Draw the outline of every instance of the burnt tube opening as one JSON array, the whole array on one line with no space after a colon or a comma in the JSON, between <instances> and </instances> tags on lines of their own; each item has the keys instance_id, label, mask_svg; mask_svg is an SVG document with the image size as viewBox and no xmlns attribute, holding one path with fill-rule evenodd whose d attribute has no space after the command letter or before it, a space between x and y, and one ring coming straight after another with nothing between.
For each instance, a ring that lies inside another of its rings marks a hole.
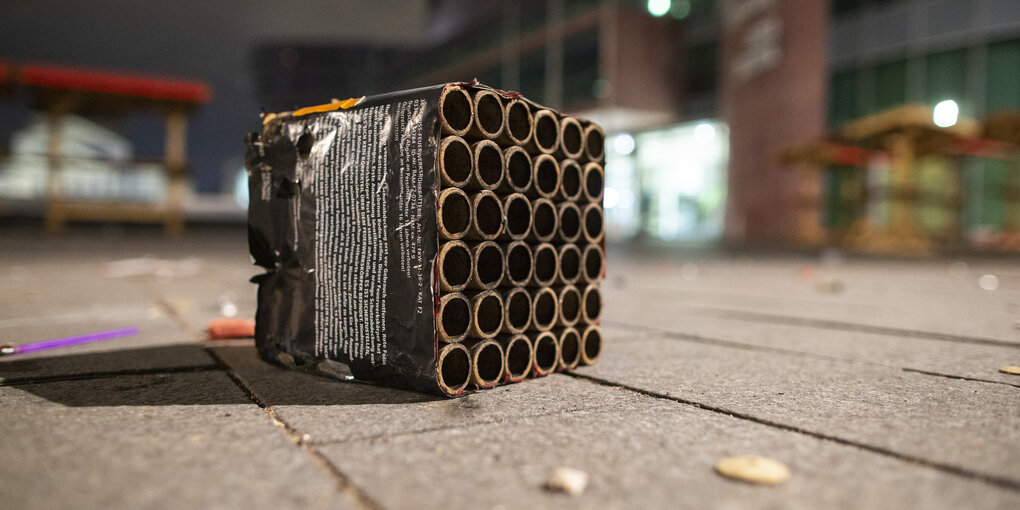
<instances>
[{"instance_id":1,"label":"burnt tube opening","mask_svg":"<svg viewBox=\"0 0 1020 510\"><path fill-rule=\"evenodd\" d=\"M592 242L596 242L601 239L604 227L603 220L602 208L597 206L592 207L587 207L584 212L584 221L585 235L588 240Z\"/></svg>"},{"instance_id":2,"label":"burnt tube opening","mask_svg":"<svg viewBox=\"0 0 1020 510\"><path fill-rule=\"evenodd\" d=\"M561 194L565 200L575 200L581 195L581 168L574 160L565 160L560 164Z\"/></svg>"},{"instance_id":3,"label":"burnt tube opening","mask_svg":"<svg viewBox=\"0 0 1020 510\"><path fill-rule=\"evenodd\" d=\"M569 325L576 323L580 317L580 313L581 297L576 288L568 287L560 294L560 307L559 312L562 324Z\"/></svg>"},{"instance_id":4,"label":"burnt tube opening","mask_svg":"<svg viewBox=\"0 0 1020 510\"><path fill-rule=\"evenodd\" d=\"M441 307L439 312L440 316L440 320L443 331L448 338L455 341L460 339L467 333L470 326L470 307L467 299L461 296L449 299Z\"/></svg>"},{"instance_id":5,"label":"burnt tube opening","mask_svg":"<svg viewBox=\"0 0 1020 510\"><path fill-rule=\"evenodd\" d=\"M441 226L441 232L447 237L454 238L458 238L464 235L470 227L471 219L471 206L467 196L458 190L453 189L442 192L439 201L439 211Z\"/></svg>"},{"instance_id":6,"label":"burnt tube opening","mask_svg":"<svg viewBox=\"0 0 1020 510\"><path fill-rule=\"evenodd\" d=\"M480 346L475 356L475 372L480 382L489 385L498 383L502 376L504 364L503 353L497 343L493 342L487 342Z\"/></svg>"},{"instance_id":7,"label":"burnt tube opening","mask_svg":"<svg viewBox=\"0 0 1020 510\"><path fill-rule=\"evenodd\" d=\"M577 239L580 234L580 212L576 205L569 203L564 203L560 208L559 226L561 238L566 241L573 241Z\"/></svg>"},{"instance_id":8,"label":"burnt tube opening","mask_svg":"<svg viewBox=\"0 0 1020 510\"><path fill-rule=\"evenodd\" d=\"M508 150L505 155L507 168L505 177L511 188L519 192L524 192L530 187L532 179L532 162L530 156L522 149L516 149L514 150Z\"/></svg>"},{"instance_id":9,"label":"burnt tube opening","mask_svg":"<svg viewBox=\"0 0 1020 510\"><path fill-rule=\"evenodd\" d=\"M475 98L475 105L476 121L480 129L488 136L495 136L502 130L504 121L504 111L500 100L495 94L489 93L478 93Z\"/></svg>"},{"instance_id":10,"label":"burnt tube opening","mask_svg":"<svg viewBox=\"0 0 1020 510\"><path fill-rule=\"evenodd\" d=\"M511 293L507 298L506 309L506 320L509 326L515 331L523 331L529 325L531 317L531 301L529 296L526 291L520 290L520 291Z\"/></svg>"},{"instance_id":11,"label":"burnt tube opening","mask_svg":"<svg viewBox=\"0 0 1020 510\"><path fill-rule=\"evenodd\" d=\"M441 165L441 170L445 179L450 186L461 186L470 179L472 168L472 157L471 150L466 143L462 139L454 137L450 137L443 140L442 144Z\"/></svg>"},{"instance_id":12,"label":"burnt tube opening","mask_svg":"<svg viewBox=\"0 0 1020 510\"><path fill-rule=\"evenodd\" d=\"M556 277L557 269L557 254L552 245L541 245L535 249L534 272L534 277L539 285L550 285Z\"/></svg>"},{"instance_id":13,"label":"burnt tube opening","mask_svg":"<svg viewBox=\"0 0 1020 510\"><path fill-rule=\"evenodd\" d=\"M580 337L577 331L572 328L564 331L560 337L560 368L569 369L576 367L580 360Z\"/></svg>"},{"instance_id":14,"label":"burnt tube opening","mask_svg":"<svg viewBox=\"0 0 1020 510\"><path fill-rule=\"evenodd\" d=\"M594 286L588 288L584 296L584 313L586 321L593 322L599 318L601 309L601 298L599 288Z\"/></svg>"},{"instance_id":15,"label":"burnt tube opening","mask_svg":"<svg viewBox=\"0 0 1020 510\"><path fill-rule=\"evenodd\" d=\"M580 251L575 245L565 245L560 249L559 258L559 269L561 279L569 283L576 281L579 276L580 270L580 260L581 256Z\"/></svg>"},{"instance_id":16,"label":"burnt tube opening","mask_svg":"<svg viewBox=\"0 0 1020 510\"><path fill-rule=\"evenodd\" d=\"M498 333L502 325L502 315L503 317L502 303L498 296L493 293L482 297L476 307L474 320L478 331L486 337L491 337Z\"/></svg>"},{"instance_id":17,"label":"burnt tube opening","mask_svg":"<svg viewBox=\"0 0 1020 510\"><path fill-rule=\"evenodd\" d=\"M580 124L574 119L569 117L564 119L561 125L562 148L564 153L573 157L577 157L583 152L583 146L582 142L583 138L582 130Z\"/></svg>"},{"instance_id":18,"label":"burnt tube opening","mask_svg":"<svg viewBox=\"0 0 1020 510\"><path fill-rule=\"evenodd\" d=\"M540 157L535 162L535 173L534 180L535 190L541 195L547 197L551 197L557 192L557 188L559 184L559 171L557 161L551 157Z\"/></svg>"},{"instance_id":19,"label":"burnt tube opening","mask_svg":"<svg viewBox=\"0 0 1020 510\"><path fill-rule=\"evenodd\" d=\"M441 110L443 119L453 130L458 132L465 131L469 128L472 118L472 105L471 100L467 93L461 89L448 89L446 94L443 97Z\"/></svg>"},{"instance_id":20,"label":"burnt tube opening","mask_svg":"<svg viewBox=\"0 0 1020 510\"><path fill-rule=\"evenodd\" d=\"M477 260L475 260L475 270L480 284L488 288L498 285L504 273L503 258L501 251L496 243L488 243L477 250Z\"/></svg>"},{"instance_id":21,"label":"burnt tube opening","mask_svg":"<svg viewBox=\"0 0 1020 510\"><path fill-rule=\"evenodd\" d=\"M527 340L521 337L517 337L507 345L506 360L506 370L511 379L518 380L524 378L530 370L531 358L531 350Z\"/></svg>"},{"instance_id":22,"label":"burnt tube opening","mask_svg":"<svg viewBox=\"0 0 1020 510\"><path fill-rule=\"evenodd\" d=\"M445 349L442 353L439 360L439 366L440 382L441 386L445 386L444 390L449 390L455 393L463 389L467 384L470 374L470 358L466 349L459 345L452 345Z\"/></svg>"},{"instance_id":23,"label":"burnt tube opening","mask_svg":"<svg viewBox=\"0 0 1020 510\"><path fill-rule=\"evenodd\" d=\"M530 137L532 128L532 116L526 104L518 99L510 103L507 108L507 128L511 137L515 143L521 144L526 143Z\"/></svg>"},{"instance_id":24,"label":"burnt tube opening","mask_svg":"<svg viewBox=\"0 0 1020 510\"><path fill-rule=\"evenodd\" d=\"M502 153L499 148L495 143L490 142L482 144L479 144L476 149L476 172L479 183L483 188L489 189L493 189L499 185L503 178L503 164Z\"/></svg>"},{"instance_id":25,"label":"burnt tube opening","mask_svg":"<svg viewBox=\"0 0 1020 510\"><path fill-rule=\"evenodd\" d=\"M531 217L532 213L531 205L527 198L520 194L516 194L508 197L505 204L505 212L507 219L506 227L508 235L513 239L521 239L525 237L530 230L532 221Z\"/></svg>"},{"instance_id":26,"label":"burnt tube opening","mask_svg":"<svg viewBox=\"0 0 1020 510\"><path fill-rule=\"evenodd\" d=\"M603 255L600 250L599 250L593 246L586 249L583 255L583 260L586 280L590 281L596 281L601 277L604 265Z\"/></svg>"},{"instance_id":27,"label":"burnt tube opening","mask_svg":"<svg viewBox=\"0 0 1020 510\"><path fill-rule=\"evenodd\" d=\"M604 135L602 131L595 126L588 126L585 131L586 154L593 160L601 160L604 154Z\"/></svg>"},{"instance_id":28,"label":"burnt tube opening","mask_svg":"<svg viewBox=\"0 0 1020 510\"><path fill-rule=\"evenodd\" d=\"M441 277L445 282L448 288L452 290L458 290L463 289L470 279L472 264L471 254L466 245L459 242L454 242L440 250L441 264Z\"/></svg>"},{"instance_id":29,"label":"burnt tube opening","mask_svg":"<svg viewBox=\"0 0 1020 510\"><path fill-rule=\"evenodd\" d=\"M551 371L555 368L558 361L557 356L557 348L556 341L551 334L543 334L538 337L535 342L535 363L536 367L541 374L545 374Z\"/></svg>"},{"instance_id":30,"label":"burnt tube opening","mask_svg":"<svg viewBox=\"0 0 1020 510\"><path fill-rule=\"evenodd\" d=\"M529 247L523 243L515 243L508 246L506 261L508 278L513 285L525 285L532 275L533 255Z\"/></svg>"},{"instance_id":31,"label":"burnt tube opening","mask_svg":"<svg viewBox=\"0 0 1020 510\"><path fill-rule=\"evenodd\" d=\"M540 240L549 240L555 233L557 225L557 219L554 205L548 201L535 201L533 204L533 224L532 228L535 237Z\"/></svg>"},{"instance_id":32,"label":"burnt tube opening","mask_svg":"<svg viewBox=\"0 0 1020 510\"><path fill-rule=\"evenodd\" d=\"M599 356L601 351L601 342L602 340L600 331L598 327L590 327L585 331L582 343L583 343L583 352L584 356L583 360L587 365L595 362Z\"/></svg>"},{"instance_id":33,"label":"burnt tube opening","mask_svg":"<svg viewBox=\"0 0 1020 510\"><path fill-rule=\"evenodd\" d=\"M559 133L559 124L554 114L548 110L541 110L536 114L535 119L534 141L539 148L544 152L553 152L558 143Z\"/></svg>"},{"instance_id":34,"label":"burnt tube opening","mask_svg":"<svg viewBox=\"0 0 1020 510\"><path fill-rule=\"evenodd\" d=\"M474 218L475 226L479 234L486 238L494 238L500 233L502 226L502 207L497 197L493 194L486 194L475 198Z\"/></svg>"},{"instance_id":35,"label":"burnt tube opening","mask_svg":"<svg viewBox=\"0 0 1020 510\"><path fill-rule=\"evenodd\" d=\"M536 329L547 329L551 327L556 319L557 313L557 306L555 294L550 290L544 289L536 295L533 307L533 322Z\"/></svg>"},{"instance_id":36,"label":"burnt tube opening","mask_svg":"<svg viewBox=\"0 0 1020 510\"><path fill-rule=\"evenodd\" d=\"M604 178L602 172L597 165L593 165L586 168L585 179L585 193L587 198L592 201L600 201L603 193Z\"/></svg>"}]
</instances>

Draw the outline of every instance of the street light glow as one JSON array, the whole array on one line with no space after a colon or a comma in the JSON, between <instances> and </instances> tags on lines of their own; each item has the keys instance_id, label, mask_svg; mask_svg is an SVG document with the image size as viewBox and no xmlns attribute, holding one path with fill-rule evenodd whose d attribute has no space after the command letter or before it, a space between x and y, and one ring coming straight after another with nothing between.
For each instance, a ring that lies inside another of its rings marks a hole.
<instances>
[{"instance_id":1,"label":"street light glow","mask_svg":"<svg viewBox=\"0 0 1020 510\"><path fill-rule=\"evenodd\" d=\"M959 110L958 104L953 100L944 100L935 105L933 112L933 121L935 125L945 128L950 127L956 124L958 120Z\"/></svg>"},{"instance_id":2,"label":"street light glow","mask_svg":"<svg viewBox=\"0 0 1020 510\"><path fill-rule=\"evenodd\" d=\"M652 16L661 17L668 13L671 7L671 0L648 0L647 5L647 10Z\"/></svg>"}]
</instances>

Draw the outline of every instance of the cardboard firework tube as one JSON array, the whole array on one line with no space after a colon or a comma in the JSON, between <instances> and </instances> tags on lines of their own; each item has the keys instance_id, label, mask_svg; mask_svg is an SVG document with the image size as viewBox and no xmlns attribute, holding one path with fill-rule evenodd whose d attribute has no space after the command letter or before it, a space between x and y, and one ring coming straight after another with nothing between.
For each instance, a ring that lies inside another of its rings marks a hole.
<instances>
[{"instance_id":1,"label":"cardboard firework tube","mask_svg":"<svg viewBox=\"0 0 1020 510\"><path fill-rule=\"evenodd\" d=\"M496 140L505 145L524 146L531 140L534 129L534 118L527 103L519 99L512 99L507 101L504 108L506 121L504 131Z\"/></svg>"},{"instance_id":2,"label":"cardboard firework tube","mask_svg":"<svg viewBox=\"0 0 1020 510\"><path fill-rule=\"evenodd\" d=\"M487 339L496 336L502 328L503 318L503 302L500 294L494 291L480 291L470 296L471 312L471 325L469 331L470 336L477 339Z\"/></svg>"},{"instance_id":3,"label":"cardboard firework tube","mask_svg":"<svg viewBox=\"0 0 1020 510\"><path fill-rule=\"evenodd\" d=\"M515 335L505 335L495 338L503 349L505 358L504 364L505 368L504 373L504 381L511 383L518 382L523 380L530 374L534 360L534 353L532 344L524 334L517 334Z\"/></svg>"},{"instance_id":4,"label":"cardboard firework tube","mask_svg":"<svg viewBox=\"0 0 1020 510\"><path fill-rule=\"evenodd\" d=\"M464 294L458 293L449 293L440 298L438 310L436 314L436 328L438 339L446 343L454 343L463 340L469 332L472 322L470 302Z\"/></svg>"},{"instance_id":5,"label":"cardboard firework tube","mask_svg":"<svg viewBox=\"0 0 1020 510\"><path fill-rule=\"evenodd\" d=\"M559 149L557 153L567 158L578 160L584 152L584 142L583 131L580 123L575 117L565 116L560 120L559 145Z\"/></svg>"},{"instance_id":6,"label":"cardboard firework tube","mask_svg":"<svg viewBox=\"0 0 1020 510\"><path fill-rule=\"evenodd\" d=\"M503 229L503 233L502 237L514 240L522 240L526 238L531 231L532 223L532 206L531 201L521 193L514 193L503 198L503 208L506 221Z\"/></svg>"},{"instance_id":7,"label":"cardboard firework tube","mask_svg":"<svg viewBox=\"0 0 1020 510\"><path fill-rule=\"evenodd\" d=\"M573 326L578 323L581 317L581 295L578 289L572 285L566 285L561 287L553 289L557 296L558 312L556 323L557 325L566 327Z\"/></svg>"},{"instance_id":8,"label":"cardboard firework tube","mask_svg":"<svg viewBox=\"0 0 1020 510\"><path fill-rule=\"evenodd\" d=\"M591 284L581 288L581 322L588 324L592 324L597 322L600 316L602 306L600 289L597 284Z\"/></svg>"},{"instance_id":9,"label":"cardboard firework tube","mask_svg":"<svg viewBox=\"0 0 1020 510\"><path fill-rule=\"evenodd\" d=\"M591 203L584 207L582 211L582 230L585 240L590 243L599 243L603 238L605 233L604 212L600 203Z\"/></svg>"},{"instance_id":10,"label":"cardboard firework tube","mask_svg":"<svg viewBox=\"0 0 1020 510\"><path fill-rule=\"evenodd\" d=\"M529 285L533 287L546 287L551 285L555 282L559 269L559 258L555 247L549 243L542 243L534 247L533 272Z\"/></svg>"},{"instance_id":11,"label":"cardboard firework tube","mask_svg":"<svg viewBox=\"0 0 1020 510\"><path fill-rule=\"evenodd\" d=\"M555 198L559 192L560 184L560 173L559 164L553 156L546 154L541 154L532 158L533 164L533 169L532 188L528 196L545 198L550 200Z\"/></svg>"},{"instance_id":12,"label":"cardboard firework tube","mask_svg":"<svg viewBox=\"0 0 1020 510\"><path fill-rule=\"evenodd\" d=\"M258 286L255 344L261 359L274 364L313 367L323 363L345 363L356 380L447 396L458 395L470 381L470 359L461 342L474 329L502 329L504 306L496 306L494 314L473 313L471 299L487 289L456 292L464 280L455 271L464 252L450 244L441 259L440 248L454 241L464 241L469 250L499 237L509 220L502 206L506 195L523 192L532 202L532 227L525 239L531 249L534 268L536 246L554 239L558 224L554 202L567 201L562 193L540 204L534 191L534 161L539 154L556 155L561 115L520 97L474 83L446 83L266 115L258 132L247 134L245 157L251 201L248 213L249 251L262 272L254 279ZM490 192L491 179L476 177L478 191L471 190L470 174L475 173L471 144L487 138L467 134L475 121L474 96L483 91L496 94L504 110L519 98L534 120L523 125L531 135L523 146L501 147L503 183L496 186L499 196L476 205L471 199ZM554 327L558 304L552 289L533 287L534 271L526 286L533 308L540 291L537 314L541 328ZM483 265L478 268L472 252L471 273L481 282ZM559 267L558 253L548 253L554 259L548 267ZM335 155L343 162L345 171L337 172ZM543 331L531 322L527 335ZM601 257L593 271L602 272ZM577 160L583 170L588 158Z\"/></svg>"},{"instance_id":13,"label":"cardboard firework tube","mask_svg":"<svg viewBox=\"0 0 1020 510\"><path fill-rule=\"evenodd\" d=\"M559 144L560 132L560 125L556 113L548 109L539 109L533 113L534 125L532 139L523 146L532 154L552 154L557 151Z\"/></svg>"},{"instance_id":14,"label":"cardboard firework tube","mask_svg":"<svg viewBox=\"0 0 1020 510\"><path fill-rule=\"evenodd\" d=\"M496 288L503 279L505 272L504 255L499 245L491 241L486 241L474 245L470 249L472 264L470 277L467 283L467 288L482 290L490 290Z\"/></svg>"},{"instance_id":15,"label":"cardboard firework tube","mask_svg":"<svg viewBox=\"0 0 1020 510\"><path fill-rule=\"evenodd\" d=\"M454 135L462 137L466 135L473 123L473 106L471 96L464 88L457 86L446 86L440 95L438 113L440 127L443 134Z\"/></svg>"},{"instance_id":16,"label":"cardboard firework tube","mask_svg":"<svg viewBox=\"0 0 1020 510\"><path fill-rule=\"evenodd\" d=\"M504 167L504 179L498 191L505 193L513 192L525 194L529 193L532 185L533 175L533 162L531 156L522 147L514 145L506 148L503 153Z\"/></svg>"},{"instance_id":17,"label":"cardboard firework tube","mask_svg":"<svg viewBox=\"0 0 1020 510\"><path fill-rule=\"evenodd\" d=\"M577 241L581 234L581 210L574 202L561 202L557 208L557 212L559 228L557 230L556 239L560 242L569 243L573 243Z\"/></svg>"},{"instance_id":18,"label":"cardboard firework tube","mask_svg":"<svg viewBox=\"0 0 1020 510\"><path fill-rule=\"evenodd\" d=\"M503 292L502 296L504 307L504 319L502 329L502 333L516 334L521 333L527 330L531 323L532 317L532 300L531 296L526 289L519 287L514 287Z\"/></svg>"},{"instance_id":19,"label":"cardboard firework tube","mask_svg":"<svg viewBox=\"0 0 1020 510\"><path fill-rule=\"evenodd\" d=\"M505 247L505 270L504 285L518 286L519 287L526 286L532 278L534 271L534 255L532 249L527 243L520 241L515 241Z\"/></svg>"},{"instance_id":20,"label":"cardboard firework tube","mask_svg":"<svg viewBox=\"0 0 1020 510\"><path fill-rule=\"evenodd\" d=\"M473 156L471 147L461 138L456 136L448 136L440 140L437 150L437 160L440 177L444 187L453 187L462 188L468 185L473 173Z\"/></svg>"},{"instance_id":21,"label":"cardboard firework tube","mask_svg":"<svg viewBox=\"0 0 1020 510\"><path fill-rule=\"evenodd\" d=\"M473 273L473 256L468 246L463 241L449 241L441 245L437 256L438 264L439 286L442 291L451 292L459 292L465 289Z\"/></svg>"},{"instance_id":22,"label":"cardboard firework tube","mask_svg":"<svg viewBox=\"0 0 1020 510\"><path fill-rule=\"evenodd\" d=\"M558 367L558 371L566 371L571 370L577 367L581 359L581 336L577 329L573 327L566 327L553 330L552 333L556 335L559 346Z\"/></svg>"},{"instance_id":23,"label":"cardboard firework tube","mask_svg":"<svg viewBox=\"0 0 1020 510\"><path fill-rule=\"evenodd\" d=\"M559 163L561 182L559 191L556 198L559 200L574 201L578 201L582 195L582 171L581 167L576 160L570 159L563 159Z\"/></svg>"},{"instance_id":24,"label":"cardboard firework tube","mask_svg":"<svg viewBox=\"0 0 1020 510\"><path fill-rule=\"evenodd\" d=\"M448 395L457 395L463 392L470 380L471 367L469 350L459 343L451 343L442 347L437 354L436 362L438 385L443 392Z\"/></svg>"},{"instance_id":25,"label":"cardboard firework tube","mask_svg":"<svg viewBox=\"0 0 1020 510\"><path fill-rule=\"evenodd\" d=\"M580 281L587 283L594 283L599 281L604 273L605 263L605 256L601 246L594 244L589 244L583 249L581 259L581 268Z\"/></svg>"},{"instance_id":26,"label":"cardboard firework tube","mask_svg":"<svg viewBox=\"0 0 1020 510\"><path fill-rule=\"evenodd\" d=\"M584 146L584 155L588 160L598 162L602 161L605 155L604 150L605 133L603 129L596 124L590 123L583 128Z\"/></svg>"},{"instance_id":27,"label":"cardboard firework tube","mask_svg":"<svg viewBox=\"0 0 1020 510\"><path fill-rule=\"evenodd\" d=\"M437 200L438 204L437 213L437 230L440 238L453 240L462 238L467 235L472 225L473 213L471 202L468 196L458 188L449 188L440 192Z\"/></svg>"},{"instance_id":28,"label":"cardboard firework tube","mask_svg":"<svg viewBox=\"0 0 1020 510\"><path fill-rule=\"evenodd\" d=\"M559 219L555 205L550 199L540 198L532 202L532 227L531 231L527 237L528 241L541 242L547 242L553 240L558 230L559 223Z\"/></svg>"},{"instance_id":29,"label":"cardboard firework tube","mask_svg":"<svg viewBox=\"0 0 1020 510\"><path fill-rule=\"evenodd\" d=\"M601 203L604 191L604 169L599 163L593 162L585 164L582 174L582 195L585 201L592 202Z\"/></svg>"},{"instance_id":30,"label":"cardboard firework tube","mask_svg":"<svg viewBox=\"0 0 1020 510\"><path fill-rule=\"evenodd\" d=\"M503 349L499 343L491 339L486 340L467 340L464 345L468 348L471 360L470 377L471 382L479 389L489 388L497 385L502 381L504 373L505 357Z\"/></svg>"},{"instance_id":31,"label":"cardboard firework tube","mask_svg":"<svg viewBox=\"0 0 1020 510\"><path fill-rule=\"evenodd\" d=\"M573 284L577 282L580 277L581 269L581 252L576 244L569 243L561 245L558 249L558 267L556 283L561 284Z\"/></svg>"},{"instance_id":32,"label":"cardboard firework tube","mask_svg":"<svg viewBox=\"0 0 1020 510\"><path fill-rule=\"evenodd\" d=\"M470 225L464 237L473 240L495 240L502 231L503 223L503 211L501 202L496 194L486 189L469 196L471 207Z\"/></svg>"},{"instance_id":33,"label":"cardboard firework tube","mask_svg":"<svg viewBox=\"0 0 1020 510\"><path fill-rule=\"evenodd\" d=\"M529 327L529 331L549 331L557 322L559 310L558 301L556 293L549 287L543 287L533 291L532 302L532 321Z\"/></svg>"},{"instance_id":34,"label":"cardboard firework tube","mask_svg":"<svg viewBox=\"0 0 1020 510\"><path fill-rule=\"evenodd\" d=\"M506 120L506 114L502 100L495 92L486 90L476 90L472 99L472 106L473 120L466 136L473 138L495 139L503 133Z\"/></svg>"},{"instance_id":35,"label":"cardboard firework tube","mask_svg":"<svg viewBox=\"0 0 1020 510\"><path fill-rule=\"evenodd\" d=\"M544 331L532 337L532 346L534 354L534 361L531 375L534 377L539 377L547 375L557 368L559 360L559 344L555 335L549 331Z\"/></svg>"},{"instance_id":36,"label":"cardboard firework tube","mask_svg":"<svg viewBox=\"0 0 1020 510\"><path fill-rule=\"evenodd\" d=\"M504 177L504 168L503 151L494 141L486 139L476 142L470 146L472 161L472 170L470 178L465 185L466 189L476 190L481 189L494 191L502 184Z\"/></svg>"},{"instance_id":37,"label":"cardboard firework tube","mask_svg":"<svg viewBox=\"0 0 1020 510\"><path fill-rule=\"evenodd\" d=\"M601 329L598 325L592 324L586 327L581 333L581 364L586 365L592 365L597 361L601 353L602 341Z\"/></svg>"}]
</instances>

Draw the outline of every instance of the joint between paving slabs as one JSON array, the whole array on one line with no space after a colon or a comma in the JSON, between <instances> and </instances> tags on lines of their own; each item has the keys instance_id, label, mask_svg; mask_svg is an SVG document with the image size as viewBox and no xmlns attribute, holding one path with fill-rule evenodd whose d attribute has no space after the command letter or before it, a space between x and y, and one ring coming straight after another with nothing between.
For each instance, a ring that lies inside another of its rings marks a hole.
<instances>
[{"instance_id":1,"label":"joint between paving slabs","mask_svg":"<svg viewBox=\"0 0 1020 510\"><path fill-rule=\"evenodd\" d=\"M904 367L901 371L924 375L959 380L986 383L998 384L1020 388L1020 384L1016 384L1002 381L998 381L986 379L955 375L928 371Z\"/></svg>"},{"instance_id":2,"label":"joint between paving slabs","mask_svg":"<svg viewBox=\"0 0 1020 510\"><path fill-rule=\"evenodd\" d=\"M778 429L795 433L860 449L910 463L930 468L950 474L982 482L991 485L1020 493L1020 481L1002 477L974 472L952 465L931 461L883 448L838 437L820 433L726 409L670 395L610 381L595 377L572 372L565 375L603 386L633 392L651 398L667 400L712 412Z\"/></svg>"},{"instance_id":3,"label":"joint between paving slabs","mask_svg":"<svg viewBox=\"0 0 1020 510\"><path fill-rule=\"evenodd\" d=\"M162 375L194 373L219 370L219 365L197 365L180 367L145 369L137 369L114 371L94 372L77 374L16 378L7 379L0 381L0 387L26 385L41 384L57 382L98 379L125 376L154 375Z\"/></svg>"},{"instance_id":4,"label":"joint between paving slabs","mask_svg":"<svg viewBox=\"0 0 1020 510\"><path fill-rule=\"evenodd\" d=\"M337 485L337 490L346 496L358 507L364 510L381 510L383 507L366 494L364 490L358 487L331 461L326 457L309 441L305 441L300 433L288 423L277 415L274 408L261 399L243 379L217 354L213 350L206 348L207 353L217 362L218 366L252 402L264 411L274 425L282 430L287 438L316 462Z\"/></svg>"}]
</instances>

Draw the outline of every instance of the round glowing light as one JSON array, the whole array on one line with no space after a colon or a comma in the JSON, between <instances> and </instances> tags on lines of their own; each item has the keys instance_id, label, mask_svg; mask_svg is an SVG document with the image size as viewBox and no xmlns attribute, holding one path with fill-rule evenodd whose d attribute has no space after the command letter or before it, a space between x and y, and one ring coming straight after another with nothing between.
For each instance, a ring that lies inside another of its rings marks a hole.
<instances>
[{"instance_id":1,"label":"round glowing light","mask_svg":"<svg viewBox=\"0 0 1020 510\"><path fill-rule=\"evenodd\" d=\"M656 17L660 17L663 16L669 12L671 7L671 0L648 0L647 5L647 9L650 14Z\"/></svg>"},{"instance_id":2,"label":"round glowing light","mask_svg":"<svg viewBox=\"0 0 1020 510\"><path fill-rule=\"evenodd\" d=\"M935 105L933 112L933 123L940 127L951 127L957 123L959 114L959 105L953 100L944 100Z\"/></svg>"},{"instance_id":3,"label":"round glowing light","mask_svg":"<svg viewBox=\"0 0 1020 510\"><path fill-rule=\"evenodd\" d=\"M635 200L635 196L633 192L629 189L625 188L619 191L619 203L618 207L622 209L630 209L634 204Z\"/></svg>"},{"instance_id":4,"label":"round glowing light","mask_svg":"<svg viewBox=\"0 0 1020 510\"><path fill-rule=\"evenodd\" d=\"M606 187L604 190L603 204L605 209L611 209L617 206L619 202L619 193L615 188L611 187Z\"/></svg>"},{"instance_id":5,"label":"round glowing light","mask_svg":"<svg viewBox=\"0 0 1020 510\"><path fill-rule=\"evenodd\" d=\"M613 145L615 151L621 155L629 155L634 151L636 144L634 137L627 133L621 133L614 138Z\"/></svg>"},{"instance_id":6,"label":"round glowing light","mask_svg":"<svg viewBox=\"0 0 1020 510\"><path fill-rule=\"evenodd\" d=\"M704 122L697 125L694 130L694 137L696 141L703 144L711 142L715 137L715 129L711 124Z\"/></svg>"}]
</instances>

